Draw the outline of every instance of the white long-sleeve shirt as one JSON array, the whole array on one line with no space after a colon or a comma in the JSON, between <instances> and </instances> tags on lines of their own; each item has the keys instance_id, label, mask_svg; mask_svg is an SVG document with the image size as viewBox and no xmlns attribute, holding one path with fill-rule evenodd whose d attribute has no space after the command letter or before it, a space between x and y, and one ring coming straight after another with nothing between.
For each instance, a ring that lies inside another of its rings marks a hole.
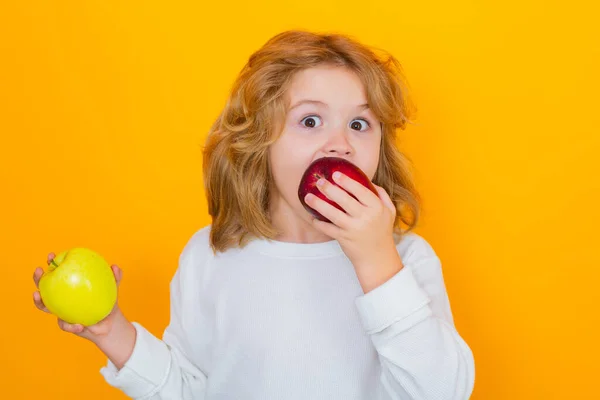
<instances>
[{"instance_id":1,"label":"white long-sleeve shirt","mask_svg":"<svg viewBox=\"0 0 600 400\"><path fill-rule=\"evenodd\" d=\"M396 245L405 267L384 284L364 294L350 261L336 241L309 244L256 240L243 249L233 249L214 256L209 246L209 225L194 233L181 252L178 267L170 284L171 318L161 340L134 321L137 334L133 354L119 372L110 361L100 371L108 383L134 399L263 400L380 400L388 399L461 400L470 398L474 383L474 362L471 350L455 329L443 278L440 260L426 240L413 232L404 235Z\"/></svg>"}]
</instances>

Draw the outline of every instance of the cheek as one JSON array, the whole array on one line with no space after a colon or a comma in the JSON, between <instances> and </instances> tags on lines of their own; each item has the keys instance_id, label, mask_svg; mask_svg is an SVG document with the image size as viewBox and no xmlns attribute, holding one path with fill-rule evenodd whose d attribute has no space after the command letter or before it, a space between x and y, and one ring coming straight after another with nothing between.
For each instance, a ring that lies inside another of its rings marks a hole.
<instances>
[{"instance_id":1,"label":"cheek","mask_svg":"<svg viewBox=\"0 0 600 400\"><path fill-rule=\"evenodd\" d=\"M271 155L274 161L273 164L283 169L293 169L304 166L308 166L307 161L310 162L316 144L314 139L305 134L304 136L293 132L284 132L280 138L271 146Z\"/></svg>"},{"instance_id":2,"label":"cheek","mask_svg":"<svg viewBox=\"0 0 600 400\"><path fill-rule=\"evenodd\" d=\"M310 160L310 156L303 151L302 147L290 147L287 143L279 142L273 145L270 154L270 163L272 176L279 192L286 195L295 195L298 186L303 173Z\"/></svg>"},{"instance_id":3,"label":"cheek","mask_svg":"<svg viewBox=\"0 0 600 400\"><path fill-rule=\"evenodd\" d=\"M360 149L358 152L358 157L357 161L358 165L368 177L372 180L377 170L379 162L380 154L380 145L378 141L365 141L360 144Z\"/></svg>"}]
</instances>

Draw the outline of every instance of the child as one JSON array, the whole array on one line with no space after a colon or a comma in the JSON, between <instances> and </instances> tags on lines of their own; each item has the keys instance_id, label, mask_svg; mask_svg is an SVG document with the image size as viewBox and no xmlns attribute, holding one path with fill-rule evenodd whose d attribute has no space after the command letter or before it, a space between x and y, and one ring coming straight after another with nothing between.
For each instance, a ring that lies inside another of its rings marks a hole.
<instances>
[{"instance_id":1,"label":"child","mask_svg":"<svg viewBox=\"0 0 600 400\"><path fill-rule=\"evenodd\" d=\"M275 36L251 57L235 83L229 101L211 129L204 152L204 178L212 223L194 233L180 254L179 265L170 284L171 320L160 340L138 323L129 321L118 308L97 325L84 327L59 321L60 328L92 341L107 357L107 365L100 370L107 382L135 399L335 400L420 399L434 400L469 399L474 385L473 353L455 329L442 274L440 260L428 242L412 231L418 220L419 202L404 156L396 147L396 128L406 129L411 110L398 62L391 56L384 58L346 35L288 31ZM334 180L357 199L327 181L320 190L344 208L344 212L313 196L306 202L332 222L317 221L304 209L297 195L301 174L313 160L329 156L342 157L359 166L376 185L378 196L344 174ZM33 298L39 309L46 310L37 291ZM118 283L122 277L120 268L112 266ZM43 271L39 267L34 274L36 284Z\"/></svg>"}]
</instances>

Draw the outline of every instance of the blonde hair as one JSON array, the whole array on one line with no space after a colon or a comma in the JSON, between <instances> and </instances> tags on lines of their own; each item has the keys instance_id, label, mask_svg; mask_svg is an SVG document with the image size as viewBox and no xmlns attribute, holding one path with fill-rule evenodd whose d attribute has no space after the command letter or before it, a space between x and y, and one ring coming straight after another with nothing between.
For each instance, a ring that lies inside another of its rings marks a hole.
<instances>
[{"instance_id":1,"label":"blonde hair","mask_svg":"<svg viewBox=\"0 0 600 400\"><path fill-rule=\"evenodd\" d=\"M401 224L405 224L407 233L417 225L420 211L420 197L411 178L409 159L396 147L396 128L405 129L415 109L409 99L400 64L394 57L380 50L385 56L378 56L375 49L365 46L346 34L324 33L292 30L283 32L271 38L259 50L252 54L235 81L225 106L211 127L203 151L203 174L209 213L213 218L210 235L210 245L215 253L233 247L243 247L252 237L274 239L279 232L272 226L269 214L269 199L271 175L268 159L268 147L279 138L287 108L285 93L295 73L308 68L324 65L345 67L356 73L365 87L370 108L382 123L382 139L379 163L373 182L385 189L396 206L395 233L402 235Z\"/></svg>"}]
</instances>

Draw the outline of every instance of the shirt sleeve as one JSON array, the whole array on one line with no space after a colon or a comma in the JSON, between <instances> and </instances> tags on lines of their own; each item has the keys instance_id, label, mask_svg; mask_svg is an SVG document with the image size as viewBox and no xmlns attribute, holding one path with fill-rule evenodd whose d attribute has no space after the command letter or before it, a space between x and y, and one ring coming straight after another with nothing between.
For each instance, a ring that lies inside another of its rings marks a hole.
<instances>
[{"instance_id":1,"label":"shirt sleeve","mask_svg":"<svg viewBox=\"0 0 600 400\"><path fill-rule=\"evenodd\" d=\"M123 391L129 398L149 400L186 399L203 400L204 396L207 378L201 369L190 360L191 349L186 337L181 312L187 297L185 287L186 271L195 263L191 253L191 245L187 245L179 259L179 267L170 283L170 322L164 332L162 340L152 334L139 323L133 322L137 332L134 348L131 356L119 371L110 360L100 371L108 384Z\"/></svg>"},{"instance_id":2,"label":"shirt sleeve","mask_svg":"<svg viewBox=\"0 0 600 400\"><path fill-rule=\"evenodd\" d=\"M369 335L379 355L382 369L380 378L381 390L389 399L434 400L465 400L470 398L474 385L474 359L471 349L455 329L443 278L440 259L434 254L429 254L404 264L404 268L382 285L355 299L355 303L364 329Z\"/></svg>"}]
</instances>

